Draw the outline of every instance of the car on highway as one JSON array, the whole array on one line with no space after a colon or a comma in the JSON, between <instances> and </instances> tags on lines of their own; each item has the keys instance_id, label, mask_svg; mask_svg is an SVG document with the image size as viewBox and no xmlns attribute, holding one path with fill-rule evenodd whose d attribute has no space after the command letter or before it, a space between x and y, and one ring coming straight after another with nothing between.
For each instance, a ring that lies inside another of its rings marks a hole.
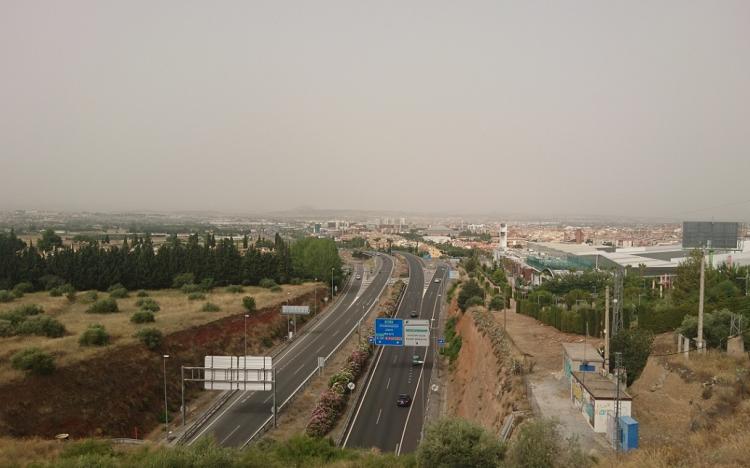
<instances>
[{"instance_id":1,"label":"car on highway","mask_svg":"<svg viewBox=\"0 0 750 468\"><path fill-rule=\"evenodd\" d=\"M422 356L417 355L413 355L412 360L412 365L414 366L418 366L423 364L424 362L421 357Z\"/></svg>"},{"instance_id":2,"label":"car on highway","mask_svg":"<svg viewBox=\"0 0 750 468\"><path fill-rule=\"evenodd\" d=\"M359 274L355 276L356 281L357 280L360 280L361 278L361 274L360 276Z\"/></svg>"},{"instance_id":3,"label":"car on highway","mask_svg":"<svg viewBox=\"0 0 750 468\"><path fill-rule=\"evenodd\" d=\"M411 318L415 318L418 317L418 313L415 311L411 311L410 316Z\"/></svg>"},{"instance_id":4,"label":"car on highway","mask_svg":"<svg viewBox=\"0 0 750 468\"><path fill-rule=\"evenodd\" d=\"M410 395L406 394L400 394L398 397L396 404L400 407L408 407L411 405L412 399Z\"/></svg>"},{"instance_id":5,"label":"car on highway","mask_svg":"<svg viewBox=\"0 0 750 468\"><path fill-rule=\"evenodd\" d=\"M434 283L439 283L442 281L440 280L442 279L438 278L434 280Z\"/></svg>"}]
</instances>

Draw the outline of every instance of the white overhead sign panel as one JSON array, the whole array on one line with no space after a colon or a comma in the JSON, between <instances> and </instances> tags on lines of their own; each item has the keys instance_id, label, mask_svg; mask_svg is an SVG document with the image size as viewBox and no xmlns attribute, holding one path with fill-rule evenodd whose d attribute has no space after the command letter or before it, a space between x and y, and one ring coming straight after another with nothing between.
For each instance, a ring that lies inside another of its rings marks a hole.
<instances>
[{"instance_id":1,"label":"white overhead sign panel","mask_svg":"<svg viewBox=\"0 0 750 468\"><path fill-rule=\"evenodd\" d=\"M411 346L426 347L429 345L430 331L430 320L418 319L412 320L407 318L404 322L404 346Z\"/></svg>"},{"instance_id":2,"label":"white overhead sign panel","mask_svg":"<svg viewBox=\"0 0 750 468\"><path fill-rule=\"evenodd\" d=\"M310 315L310 306L305 306L283 305L281 313L285 315Z\"/></svg>"},{"instance_id":3,"label":"white overhead sign panel","mask_svg":"<svg viewBox=\"0 0 750 468\"><path fill-rule=\"evenodd\" d=\"M258 391L271 390L273 377L272 357L242 356L204 356L204 388L208 390L249 390Z\"/></svg>"}]
</instances>

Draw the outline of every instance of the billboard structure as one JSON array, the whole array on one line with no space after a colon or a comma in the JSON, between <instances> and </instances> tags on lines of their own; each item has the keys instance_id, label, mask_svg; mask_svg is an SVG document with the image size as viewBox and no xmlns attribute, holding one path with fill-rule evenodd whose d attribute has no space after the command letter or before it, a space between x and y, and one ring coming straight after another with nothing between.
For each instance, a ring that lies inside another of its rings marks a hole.
<instances>
[{"instance_id":1,"label":"billboard structure","mask_svg":"<svg viewBox=\"0 0 750 468\"><path fill-rule=\"evenodd\" d=\"M239 390L268 391L272 389L272 357L243 356L204 356L204 390Z\"/></svg>"},{"instance_id":2,"label":"billboard structure","mask_svg":"<svg viewBox=\"0 0 750 468\"><path fill-rule=\"evenodd\" d=\"M683 235L682 246L685 248L708 248L717 249L736 250L741 248L741 241L742 227L741 223L735 222L705 222L685 221L683 224Z\"/></svg>"},{"instance_id":3,"label":"billboard structure","mask_svg":"<svg viewBox=\"0 0 750 468\"><path fill-rule=\"evenodd\" d=\"M375 322L374 344L382 346L408 346L425 347L429 346L430 332L430 320L422 319L405 319L377 318Z\"/></svg>"},{"instance_id":4,"label":"billboard structure","mask_svg":"<svg viewBox=\"0 0 750 468\"><path fill-rule=\"evenodd\" d=\"M185 395L185 382L203 382L205 390L236 391L273 391L272 411L274 418L274 427L276 427L276 382L275 371L271 357L265 356L204 356L204 366L200 367L194 366L181 366L182 423L185 427L186 416Z\"/></svg>"},{"instance_id":5,"label":"billboard structure","mask_svg":"<svg viewBox=\"0 0 750 468\"><path fill-rule=\"evenodd\" d=\"M404 322L404 346L410 346L425 347L429 346L430 334L430 320L422 319L406 319Z\"/></svg>"},{"instance_id":6,"label":"billboard structure","mask_svg":"<svg viewBox=\"0 0 750 468\"><path fill-rule=\"evenodd\" d=\"M310 306L288 305L283 305L281 313L283 315L310 315Z\"/></svg>"}]
</instances>

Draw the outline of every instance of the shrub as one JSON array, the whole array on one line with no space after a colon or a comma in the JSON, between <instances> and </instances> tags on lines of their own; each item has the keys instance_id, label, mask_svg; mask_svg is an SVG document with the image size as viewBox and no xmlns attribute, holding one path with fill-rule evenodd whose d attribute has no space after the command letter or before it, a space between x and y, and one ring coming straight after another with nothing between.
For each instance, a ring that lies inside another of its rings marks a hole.
<instances>
[{"instance_id":1,"label":"shrub","mask_svg":"<svg viewBox=\"0 0 750 468\"><path fill-rule=\"evenodd\" d=\"M43 309L39 306L35 304L25 304L5 312L0 312L0 319L9 321L14 326L26 319L29 316L39 315L39 314L43 313Z\"/></svg>"},{"instance_id":2,"label":"shrub","mask_svg":"<svg viewBox=\"0 0 750 468\"><path fill-rule=\"evenodd\" d=\"M136 296L140 298L147 297L148 297L148 293L144 290L139 290L136 295Z\"/></svg>"},{"instance_id":3,"label":"shrub","mask_svg":"<svg viewBox=\"0 0 750 468\"><path fill-rule=\"evenodd\" d=\"M110 341L110 337L103 325L97 324L92 324L82 333L79 339L79 344L82 346L103 346L108 345Z\"/></svg>"},{"instance_id":4,"label":"shrub","mask_svg":"<svg viewBox=\"0 0 750 468\"><path fill-rule=\"evenodd\" d=\"M472 279L463 284L459 293L458 296L457 302L462 311L465 311L468 307L466 303L470 299L475 296L484 297L484 291L480 285L476 281Z\"/></svg>"},{"instance_id":5,"label":"shrub","mask_svg":"<svg viewBox=\"0 0 750 468\"><path fill-rule=\"evenodd\" d=\"M94 290L90 290L82 294L79 298L79 302L87 303L91 303L95 302L98 298L98 293Z\"/></svg>"},{"instance_id":6,"label":"shrub","mask_svg":"<svg viewBox=\"0 0 750 468\"><path fill-rule=\"evenodd\" d=\"M260 280L259 285L260 287L265 288L269 288L269 289L277 285L277 283L272 279L268 278L264 278Z\"/></svg>"},{"instance_id":7,"label":"shrub","mask_svg":"<svg viewBox=\"0 0 750 468\"><path fill-rule=\"evenodd\" d=\"M91 439L79 441L67 444L60 455L61 459L76 459L77 466L85 465L87 463L80 463L84 460L91 460L91 457L109 457L115 455L111 442L103 440ZM91 466L96 464L92 463Z\"/></svg>"},{"instance_id":8,"label":"shrub","mask_svg":"<svg viewBox=\"0 0 750 468\"><path fill-rule=\"evenodd\" d=\"M136 333L136 336L148 349L153 350L159 347L163 339L163 335L161 331L155 328L144 328Z\"/></svg>"},{"instance_id":9,"label":"shrub","mask_svg":"<svg viewBox=\"0 0 750 468\"><path fill-rule=\"evenodd\" d=\"M119 299L128 297L128 293L127 289L123 288L119 288L111 290L109 292L110 299L111 298Z\"/></svg>"},{"instance_id":10,"label":"shrub","mask_svg":"<svg viewBox=\"0 0 750 468\"><path fill-rule=\"evenodd\" d=\"M31 335L44 336L54 338L62 337L66 331L64 325L57 320L49 316L43 315L38 315L26 319L19 324L17 328L17 334L24 335Z\"/></svg>"},{"instance_id":11,"label":"shrub","mask_svg":"<svg viewBox=\"0 0 750 468\"><path fill-rule=\"evenodd\" d=\"M41 282L45 290L49 291L57 287L61 286L66 283L63 279L55 275L45 275L40 278L40 282Z\"/></svg>"},{"instance_id":12,"label":"shrub","mask_svg":"<svg viewBox=\"0 0 750 468\"><path fill-rule=\"evenodd\" d=\"M575 438L564 439L558 431L557 424L554 420L533 420L522 424L508 454L509 466L526 467L557 467L584 468L592 466L592 461L583 454Z\"/></svg>"},{"instance_id":13,"label":"shrub","mask_svg":"<svg viewBox=\"0 0 750 468\"><path fill-rule=\"evenodd\" d=\"M33 284L29 282L23 282L16 284L12 291L16 292L17 291L23 294L33 292L34 288Z\"/></svg>"},{"instance_id":14,"label":"shrub","mask_svg":"<svg viewBox=\"0 0 750 468\"><path fill-rule=\"evenodd\" d=\"M651 352L654 336L650 331L635 328L635 329L623 329L611 338L611 357L617 352L622 352L622 363L627 372L627 386L631 385L640 375Z\"/></svg>"},{"instance_id":15,"label":"shrub","mask_svg":"<svg viewBox=\"0 0 750 468\"><path fill-rule=\"evenodd\" d=\"M12 293L7 290L0 290L0 303L4 303L11 302L15 297Z\"/></svg>"},{"instance_id":16,"label":"shrub","mask_svg":"<svg viewBox=\"0 0 750 468\"><path fill-rule=\"evenodd\" d=\"M201 290L206 291L210 291L214 286L214 282L213 278L205 278L200 282L199 286Z\"/></svg>"},{"instance_id":17,"label":"shrub","mask_svg":"<svg viewBox=\"0 0 750 468\"><path fill-rule=\"evenodd\" d=\"M261 340L262 345L267 348L269 348L273 346L273 341L270 337L266 336L264 336Z\"/></svg>"},{"instance_id":18,"label":"shrub","mask_svg":"<svg viewBox=\"0 0 750 468\"><path fill-rule=\"evenodd\" d=\"M68 301L72 303L76 301L77 297L76 292L73 291L66 294L66 297Z\"/></svg>"},{"instance_id":19,"label":"shrub","mask_svg":"<svg viewBox=\"0 0 750 468\"><path fill-rule=\"evenodd\" d=\"M175 276L173 280L172 286L177 289L181 288L185 285L189 284L193 284L195 281L195 275L192 273L183 273Z\"/></svg>"},{"instance_id":20,"label":"shrub","mask_svg":"<svg viewBox=\"0 0 750 468\"><path fill-rule=\"evenodd\" d=\"M112 292L119 289L123 289L127 290L123 284L118 282L110 286L107 290L107 292L111 293Z\"/></svg>"},{"instance_id":21,"label":"shrub","mask_svg":"<svg viewBox=\"0 0 750 468\"><path fill-rule=\"evenodd\" d=\"M275 285L270 288L271 293L272 292L280 292L282 291L282 287L278 285Z\"/></svg>"},{"instance_id":22,"label":"shrub","mask_svg":"<svg viewBox=\"0 0 750 468\"><path fill-rule=\"evenodd\" d=\"M54 359L52 355L43 351L38 348L29 348L12 355L11 364L14 369L21 370L34 374L43 375L49 374L53 372L55 368Z\"/></svg>"},{"instance_id":23,"label":"shrub","mask_svg":"<svg viewBox=\"0 0 750 468\"><path fill-rule=\"evenodd\" d=\"M15 335L15 328L12 323L8 320L2 319L0 317L0 337L7 337Z\"/></svg>"},{"instance_id":24,"label":"shrub","mask_svg":"<svg viewBox=\"0 0 750 468\"><path fill-rule=\"evenodd\" d=\"M249 312L254 312L256 309L256 303L254 297L249 296L245 296L242 300L243 307Z\"/></svg>"},{"instance_id":25,"label":"shrub","mask_svg":"<svg viewBox=\"0 0 750 468\"><path fill-rule=\"evenodd\" d=\"M425 437L417 450L417 461L419 466L474 467L498 467L505 456L505 445L496 439L481 427L465 420L457 419L443 419L430 426L427 430ZM551 465L537 465L541 466L553 466Z\"/></svg>"},{"instance_id":26,"label":"shrub","mask_svg":"<svg viewBox=\"0 0 750 468\"><path fill-rule=\"evenodd\" d=\"M187 283L189 284L185 284L181 287L181 291L186 294L190 294L198 292L201 292L202 290L200 286L192 283Z\"/></svg>"},{"instance_id":27,"label":"shrub","mask_svg":"<svg viewBox=\"0 0 750 468\"><path fill-rule=\"evenodd\" d=\"M298 278L295 277L290 280L290 284L293 285L299 285L303 284L303 283L302 279Z\"/></svg>"},{"instance_id":28,"label":"shrub","mask_svg":"<svg viewBox=\"0 0 750 468\"><path fill-rule=\"evenodd\" d=\"M55 297L59 297L71 293L75 293L75 289L72 285L68 284L63 284L65 285L58 286L50 290L50 296Z\"/></svg>"},{"instance_id":29,"label":"shrub","mask_svg":"<svg viewBox=\"0 0 750 468\"><path fill-rule=\"evenodd\" d=\"M107 298L100 299L93 303L87 310L88 313L114 313L119 311L118 305L116 300L111 297Z\"/></svg>"},{"instance_id":30,"label":"shrub","mask_svg":"<svg viewBox=\"0 0 750 468\"><path fill-rule=\"evenodd\" d=\"M484 300L479 296L473 296L466 301L464 307L467 309L471 307L479 305L484 306Z\"/></svg>"},{"instance_id":31,"label":"shrub","mask_svg":"<svg viewBox=\"0 0 750 468\"><path fill-rule=\"evenodd\" d=\"M188 295L188 300L192 301L197 300L202 300L206 298L205 294L201 292L193 292Z\"/></svg>"},{"instance_id":32,"label":"shrub","mask_svg":"<svg viewBox=\"0 0 750 468\"><path fill-rule=\"evenodd\" d=\"M226 288L226 292L235 294L244 292L244 288L242 286L238 285L231 285Z\"/></svg>"},{"instance_id":33,"label":"shrub","mask_svg":"<svg viewBox=\"0 0 750 468\"><path fill-rule=\"evenodd\" d=\"M138 299L135 303L135 305L143 310L154 312L158 312L160 309L159 305L154 299L146 297L148 298L144 298Z\"/></svg>"},{"instance_id":34,"label":"shrub","mask_svg":"<svg viewBox=\"0 0 750 468\"><path fill-rule=\"evenodd\" d=\"M137 324L144 323L150 323L155 321L153 312L146 310L141 310L136 312L131 316L130 321Z\"/></svg>"},{"instance_id":35,"label":"shrub","mask_svg":"<svg viewBox=\"0 0 750 468\"><path fill-rule=\"evenodd\" d=\"M220 307L219 306L215 304L210 302L206 302L202 307L201 310L205 312L215 312L220 311Z\"/></svg>"},{"instance_id":36,"label":"shrub","mask_svg":"<svg viewBox=\"0 0 750 468\"><path fill-rule=\"evenodd\" d=\"M499 295L496 295L492 297L492 298L489 305L490 310L496 310L498 311L503 309L505 304L503 297Z\"/></svg>"}]
</instances>

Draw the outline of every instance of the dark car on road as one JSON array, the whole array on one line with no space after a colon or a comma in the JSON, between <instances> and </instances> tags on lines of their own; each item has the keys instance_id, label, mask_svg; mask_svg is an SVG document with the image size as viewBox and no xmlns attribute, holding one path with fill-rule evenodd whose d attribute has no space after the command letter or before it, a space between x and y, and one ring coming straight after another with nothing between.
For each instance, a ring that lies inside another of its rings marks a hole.
<instances>
[{"instance_id":1,"label":"dark car on road","mask_svg":"<svg viewBox=\"0 0 750 468\"><path fill-rule=\"evenodd\" d=\"M411 311L410 316L411 318L415 318L418 317L418 313L415 311Z\"/></svg>"},{"instance_id":2,"label":"dark car on road","mask_svg":"<svg viewBox=\"0 0 750 468\"><path fill-rule=\"evenodd\" d=\"M402 407L409 407L412 401L412 399L410 395L406 394L400 394L397 400L397 406Z\"/></svg>"}]
</instances>

